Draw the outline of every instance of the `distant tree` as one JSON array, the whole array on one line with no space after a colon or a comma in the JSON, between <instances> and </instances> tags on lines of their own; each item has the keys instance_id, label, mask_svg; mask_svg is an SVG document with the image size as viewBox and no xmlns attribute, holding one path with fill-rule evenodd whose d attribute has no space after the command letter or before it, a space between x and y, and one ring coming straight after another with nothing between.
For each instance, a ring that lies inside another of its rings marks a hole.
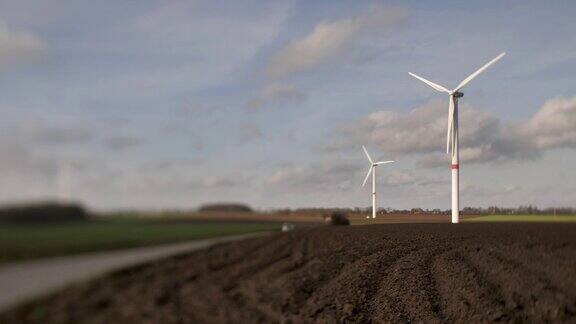
<instances>
[{"instance_id":1,"label":"distant tree","mask_svg":"<svg viewBox=\"0 0 576 324\"><path fill-rule=\"evenodd\" d=\"M79 221L85 220L89 218L88 212L79 204L67 204L52 202L43 202L41 203L37 203L25 205L17 205L7 206L0 208L0 222L21 223L47 223L56 222Z\"/></svg>"},{"instance_id":2,"label":"distant tree","mask_svg":"<svg viewBox=\"0 0 576 324\"><path fill-rule=\"evenodd\" d=\"M207 204L200 207L199 210L201 212L253 212L252 208L247 205L239 203L214 203L212 204Z\"/></svg>"},{"instance_id":3,"label":"distant tree","mask_svg":"<svg viewBox=\"0 0 576 324\"><path fill-rule=\"evenodd\" d=\"M566 207L558 207L541 209L534 205L527 205L525 206L519 206L515 208L492 206L484 208L480 207L465 207L460 211L464 215L501 214L507 215L518 214L558 214L576 214L576 208ZM360 214L371 213L372 207L339 208L303 208L292 210L292 212L301 213L326 215L332 212L341 212L351 214ZM379 214L384 214L388 213L393 214L428 214L451 215L451 209L444 210L438 209L424 209L416 207L409 209L394 209L387 207L389 208L379 208L377 212ZM277 212L283 212L288 213L288 209L284 210L277 210Z\"/></svg>"}]
</instances>

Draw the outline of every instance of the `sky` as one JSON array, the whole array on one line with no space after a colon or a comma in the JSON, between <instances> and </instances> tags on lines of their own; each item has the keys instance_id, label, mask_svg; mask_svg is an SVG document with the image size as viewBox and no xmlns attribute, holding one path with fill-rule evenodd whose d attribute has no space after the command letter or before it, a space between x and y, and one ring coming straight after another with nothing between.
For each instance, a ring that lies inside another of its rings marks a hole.
<instances>
[{"instance_id":1,"label":"sky","mask_svg":"<svg viewBox=\"0 0 576 324\"><path fill-rule=\"evenodd\" d=\"M379 168L377 181L380 206L395 208L450 208L450 161L445 152L447 97L407 75L410 71L450 88L503 51L508 54L465 87L460 106L461 206L576 206L576 19L576 2L572 1L248 1L170 1L0 0L0 204L69 197L97 210L193 208L207 202L242 201L258 208L337 207L365 207L371 204L370 187L360 187L369 165L360 147L364 144L375 158L397 161Z\"/></svg>"}]
</instances>

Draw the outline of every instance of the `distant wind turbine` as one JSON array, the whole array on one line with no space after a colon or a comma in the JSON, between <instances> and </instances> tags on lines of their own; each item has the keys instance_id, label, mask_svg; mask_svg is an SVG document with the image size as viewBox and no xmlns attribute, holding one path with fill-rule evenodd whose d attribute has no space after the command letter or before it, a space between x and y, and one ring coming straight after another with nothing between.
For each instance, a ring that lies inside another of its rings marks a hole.
<instances>
[{"instance_id":1,"label":"distant wind turbine","mask_svg":"<svg viewBox=\"0 0 576 324\"><path fill-rule=\"evenodd\" d=\"M415 78L425 83L434 89L440 92L444 92L449 94L449 108L446 145L447 155L451 150L452 156L451 166L452 174L452 223L459 223L459 163L458 140L458 98L463 97L464 93L459 91L473 79L490 66L502 58L506 53L504 52L499 55L462 81L455 89L451 91L444 87L430 81L410 72L408 73Z\"/></svg>"},{"instance_id":2,"label":"distant wind turbine","mask_svg":"<svg viewBox=\"0 0 576 324\"><path fill-rule=\"evenodd\" d=\"M72 199L71 180L72 182L72 167L71 163L67 162L60 163L60 168L57 176L58 196L58 200L62 203L69 203Z\"/></svg>"},{"instance_id":3,"label":"distant wind turbine","mask_svg":"<svg viewBox=\"0 0 576 324\"><path fill-rule=\"evenodd\" d=\"M371 173L372 175L372 219L376 218L376 212L377 208L376 203L376 168L378 165L390 163L395 162L393 161L384 161L374 162L370 156L367 150L363 145L362 147L366 156L367 157L370 164L370 167L362 185L362 187L364 187ZM366 217L369 218L369 216Z\"/></svg>"}]
</instances>

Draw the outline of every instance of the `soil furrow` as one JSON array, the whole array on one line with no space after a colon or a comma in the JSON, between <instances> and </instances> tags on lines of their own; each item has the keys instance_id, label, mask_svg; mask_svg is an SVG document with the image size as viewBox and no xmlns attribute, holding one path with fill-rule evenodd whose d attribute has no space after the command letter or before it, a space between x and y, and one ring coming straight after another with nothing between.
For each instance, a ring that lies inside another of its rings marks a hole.
<instances>
[{"instance_id":1,"label":"soil furrow","mask_svg":"<svg viewBox=\"0 0 576 324\"><path fill-rule=\"evenodd\" d=\"M74 286L0 315L0 323L123 323L271 323L350 322L359 323L382 322L470 323L499 321L508 322L576 322L576 278L573 266L576 262L576 225L526 224L389 224L385 225L340 227L321 227L280 234L269 237L221 245L214 248L118 272L91 282Z\"/></svg>"},{"instance_id":2,"label":"soil furrow","mask_svg":"<svg viewBox=\"0 0 576 324\"><path fill-rule=\"evenodd\" d=\"M419 322L426 322L430 323L443 321L444 316L436 301L432 300L436 297L436 289L428 268L433 255L438 252L427 248L421 248L399 259L387 269L386 275L382 280L382 285L375 302L374 320L378 322L396 322L400 321Z\"/></svg>"},{"instance_id":3,"label":"soil furrow","mask_svg":"<svg viewBox=\"0 0 576 324\"><path fill-rule=\"evenodd\" d=\"M453 250L435 257L432 266L438 285L438 292L442 299L442 309L444 310L447 322L486 322L506 319L505 310L503 306L504 302L496 287L480 274L478 270L465 258L459 250Z\"/></svg>"},{"instance_id":4,"label":"soil furrow","mask_svg":"<svg viewBox=\"0 0 576 324\"><path fill-rule=\"evenodd\" d=\"M544 281L521 268L516 264L502 258L492 251L485 251L488 249L483 249L476 254L471 256L471 262L481 270L485 276L491 281L497 283L502 295L505 299L505 306L513 321L526 321L530 319L547 322L554 318L564 319L574 317L575 301Z\"/></svg>"},{"instance_id":5,"label":"soil furrow","mask_svg":"<svg viewBox=\"0 0 576 324\"><path fill-rule=\"evenodd\" d=\"M572 255L576 254L575 250L560 248L556 250L531 248L531 249L524 248L525 253L516 253L519 248L517 244L512 246L498 246L499 256L503 258L537 277L542 281L552 286L573 298L576 299L576 270L576 259L561 257L562 253L568 255ZM555 255L553 254L561 252Z\"/></svg>"}]
</instances>

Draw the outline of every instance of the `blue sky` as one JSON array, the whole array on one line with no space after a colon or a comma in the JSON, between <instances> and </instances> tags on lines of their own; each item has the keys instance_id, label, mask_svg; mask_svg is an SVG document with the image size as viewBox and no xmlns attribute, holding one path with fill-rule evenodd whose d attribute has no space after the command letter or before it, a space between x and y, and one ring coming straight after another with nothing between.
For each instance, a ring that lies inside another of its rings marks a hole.
<instances>
[{"instance_id":1,"label":"blue sky","mask_svg":"<svg viewBox=\"0 0 576 324\"><path fill-rule=\"evenodd\" d=\"M449 208L449 166L443 151L447 99L407 75L409 70L450 88L503 50L507 55L464 89L461 125L462 169L462 205L474 206L534 204L575 206L576 200L576 77L576 26L574 1L485 1L476 3L456 1L147 1L129 2L107 1L0 1L0 157L0 175L4 179L0 194L0 202L44 199L65 194L98 209L193 207L208 201L244 201L261 208L317 206L369 206L369 188L359 189L367 164L359 146L365 144L376 156L399 161L379 171L381 205L393 207Z\"/></svg>"}]
</instances>

